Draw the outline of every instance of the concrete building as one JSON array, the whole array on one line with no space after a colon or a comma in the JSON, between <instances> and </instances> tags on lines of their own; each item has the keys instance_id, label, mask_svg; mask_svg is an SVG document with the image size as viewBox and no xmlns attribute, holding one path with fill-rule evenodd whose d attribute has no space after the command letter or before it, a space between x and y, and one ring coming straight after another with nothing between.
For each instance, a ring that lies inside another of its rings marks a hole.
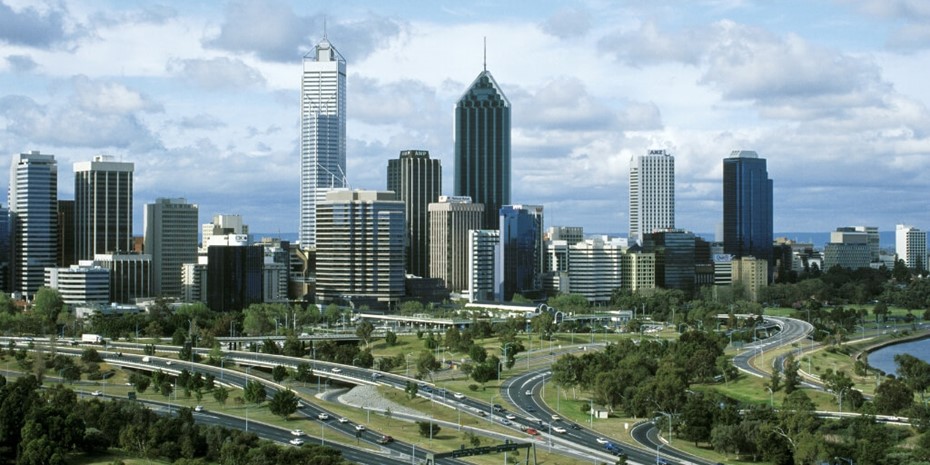
<instances>
[{"instance_id":1,"label":"concrete building","mask_svg":"<svg viewBox=\"0 0 930 465\"><path fill-rule=\"evenodd\" d=\"M501 246L500 241L500 230L469 230L468 261L469 302L503 302L503 267L499 259Z\"/></svg>"},{"instance_id":2,"label":"concrete building","mask_svg":"<svg viewBox=\"0 0 930 465\"><path fill-rule=\"evenodd\" d=\"M552 226L548 228L544 234L544 241L556 241L563 240L569 246L576 244L584 240L584 234L583 227L575 226Z\"/></svg>"},{"instance_id":3,"label":"concrete building","mask_svg":"<svg viewBox=\"0 0 930 465\"><path fill-rule=\"evenodd\" d=\"M83 261L78 265L73 265L67 268L49 267L44 270L44 286L58 290L64 303L70 305L93 303L107 304L109 300L110 273L107 269L97 266L93 266L90 261Z\"/></svg>"},{"instance_id":4,"label":"concrete building","mask_svg":"<svg viewBox=\"0 0 930 465\"><path fill-rule=\"evenodd\" d=\"M768 264L763 260L752 257L740 257L739 259L735 259L731 262L732 268L732 283L740 283L744 286L748 299L754 302L759 302L760 290L768 285Z\"/></svg>"},{"instance_id":5,"label":"concrete building","mask_svg":"<svg viewBox=\"0 0 930 465\"><path fill-rule=\"evenodd\" d=\"M206 304L207 300L208 287L208 267L206 257L202 257L202 260L197 263L186 263L182 265L182 301L187 302L200 302Z\"/></svg>"},{"instance_id":6,"label":"concrete building","mask_svg":"<svg viewBox=\"0 0 930 465\"><path fill-rule=\"evenodd\" d=\"M630 223L629 236L630 240L641 244L645 235L655 230L675 228L675 158L664 150L649 150L647 154L632 157L630 161L629 184L629 219Z\"/></svg>"},{"instance_id":7,"label":"concrete building","mask_svg":"<svg viewBox=\"0 0 930 465\"><path fill-rule=\"evenodd\" d=\"M325 200L327 191L346 188L346 61L325 36L303 59L303 70L301 84L300 117L300 188L299 237L300 247L306 249L316 245L317 205Z\"/></svg>"},{"instance_id":8,"label":"concrete building","mask_svg":"<svg viewBox=\"0 0 930 465\"><path fill-rule=\"evenodd\" d=\"M569 293L583 295L592 304L605 304L609 302L614 290L621 287L622 279L622 262L623 248L616 244L606 243L599 239L592 239L579 242L569 247L570 254L568 271Z\"/></svg>"},{"instance_id":9,"label":"concrete building","mask_svg":"<svg viewBox=\"0 0 930 465\"><path fill-rule=\"evenodd\" d=\"M11 266L11 245L12 236L10 212L8 208L0 206L0 292L11 293L11 287L10 274Z\"/></svg>"},{"instance_id":10,"label":"concrete building","mask_svg":"<svg viewBox=\"0 0 930 465\"><path fill-rule=\"evenodd\" d=\"M896 227L896 253L899 260L904 260L905 264L911 269L916 270L927 270L927 232L912 226L899 223Z\"/></svg>"},{"instance_id":11,"label":"concrete building","mask_svg":"<svg viewBox=\"0 0 930 465\"><path fill-rule=\"evenodd\" d=\"M620 289L635 292L643 290L656 289L656 258L654 253L633 252L628 250L621 255L621 278Z\"/></svg>"},{"instance_id":12,"label":"concrete building","mask_svg":"<svg viewBox=\"0 0 930 465\"><path fill-rule=\"evenodd\" d=\"M853 228L857 231L866 233L870 252L870 262L879 262L880 252L881 254L880 237L878 227L872 226L854 226Z\"/></svg>"},{"instance_id":13,"label":"concrete building","mask_svg":"<svg viewBox=\"0 0 930 465\"><path fill-rule=\"evenodd\" d=\"M92 161L74 162L74 231L76 260L91 260L98 254L130 252L132 246L133 194L133 178L134 164L129 162L121 162L110 156L98 155Z\"/></svg>"},{"instance_id":14,"label":"concrete building","mask_svg":"<svg viewBox=\"0 0 930 465\"><path fill-rule=\"evenodd\" d=\"M182 297L181 273L183 263L196 263L198 251L198 205L188 203L184 198L157 198L154 204L145 204L143 251L152 256L152 295L156 297L171 297L178 298Z\"/></svg>"},{"instance_id":15,"label":"concrete building","mask_svg":"<svg viewBox=\"0 0 930 465\"><path fill-rule=\"evenodd\" d=\"M139 299L144 299L152 297L152 257L148 254L118 253L109 253L107 254L95 254L93 261L93 265L109 270L110 274L110 294L109 303L126 304L134 303Z\"/></svg>"},{"instance_id":16,"label":"concrete building","mask_svg":"<svg viewBox=\"0 0 930 465\"><path fill-rule=\"evenodd\" d=\"M245 224L241 215L236 214L230 215L222 214L218 214L213 216L212 222L201 225L201 253L206 254L208 246L211 242L212 237L217 236L226 236L231 235L244 236L248 242L249 230L249 226ZM217 245L221 245L220 243L212 242Z\"/></svg>"},{"instance_id":17,"label":"concrete building","mask_svg":"<svg viewBox=\"0 0 930 465\"><path fill-rule=\"evenodd\" d=\"M24 293L30 300L37 290L45 283L45 268L55 267L58 255L57 164L53 155L41 154L37 151L14 155L10 166L9 207L12 229L12 254L11 261L12 291Z\"/></svg>"},{"instance_id":18,"label":"concrete building","mask_svg":"<svg viewBox=\"0 0 930 465\"><path fill-rule=\"evenodd\" d=\"M485 68L471 84L455 105L454 116L454 195L459 196L468 196L476 203L485 205L483 229L499 229L499 212L502 207L511 204L511 105L489 71Z\"/></svg>"},{"instance_id":19,"label":"concrete building","mask_svg":"<svg viewBox=\"0 0 930 465\"><path fill-rule=\"evenodd\" d=\"M430 266L429 277L441 279L447 289L453 292L460 292L469 288L468 273L468 243L470 230L481 229L484 212L484 205L472 203L469 197L439 196L438 202L429 204L430 234Z\"/></svg>"},{"instance_id":20,"label":"concrete building","mask_svg":"<svg viewBox=\"0 0 930 465\"><path fill-rule=\"evenodd\" d=\"M424 277L429 275L430 267L430 234L429 205L439 199L442 189L442 172L440 160L430 158L428 150L407 150L401 152L399 158L388 160L387 179L387 190L395 193L397 200L404 202L406 223L406 273L417 276Z\"/></svg>"},{"instance_id":21,"label":"concrete building","mask_svg":"<svg viewBox=\"0 0 930 465\"><path fill-rule=\"evenodd\" d=\"M497 259L502 265L504 289L503 301L510 301L517 292L527 298L535 298L542 290L541 276L543 270L544 256L542 238L544 223L542 205L505 205L500 210L500 247Z\"/></svg>"},{"instance_id":22,"label":"concrete building","mask_svg":"<svg viewBox=\"0 0 930 465\"><path fill-rule=\"evenodd\" d=\"M317 304L346 303L355 306L367 305L371 308L389 308L404 297L404 203L396 200L393 192L381 191L352 191L344 190L328 192L325 202L318 204L316 272L316 300Z\"/></svg>"},{"instance_id":23,"label":"concrete building","mask_svg":"<svg viewBox=\"0 0 930 465\"><path fill-rule=\"evenodd\" d=\"M264 248L263 271L263 303L287 303L289 299L289 288L291 267L290 258L290 242L273 238L263 238L259 245Z\"/></svg>"},{"instance_id":24,"label":"concrete building","mask_svg":"<svg viewBox=\"0 0 930 465\"><path fill-rule=\"evenodd\" d=\"M853 270L861 268L869 268L872 260L870 238L868 233L864 231L859 231L851 227L842 227L831 233L830 242L825 245L823 257L824 271L828 271L833 267L838 266Z\"/></svg>"}]
</instances>

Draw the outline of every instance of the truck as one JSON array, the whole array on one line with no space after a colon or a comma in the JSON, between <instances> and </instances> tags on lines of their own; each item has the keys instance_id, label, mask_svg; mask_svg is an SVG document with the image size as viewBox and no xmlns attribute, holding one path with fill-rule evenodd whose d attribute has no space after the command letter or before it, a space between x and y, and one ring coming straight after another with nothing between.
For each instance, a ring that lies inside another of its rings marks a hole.
<instances>
[{"instance_id":1,"label":"truck","mask_svg":"<svg viewBox=\"0 0 930 465\"><path fill-rule=\"evenodd\" d=\"M97 334L92 334L86 333L82 335L81 343L88 343L99 344L103 343L103 337Z\"/></svg>"}]
</instances>

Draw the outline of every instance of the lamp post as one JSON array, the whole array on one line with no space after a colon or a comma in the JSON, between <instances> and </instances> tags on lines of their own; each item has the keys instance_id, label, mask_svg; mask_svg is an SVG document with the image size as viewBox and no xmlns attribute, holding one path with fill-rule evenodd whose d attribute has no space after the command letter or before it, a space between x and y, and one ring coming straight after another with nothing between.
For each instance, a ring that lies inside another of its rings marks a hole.
<instances>
[{"instance_id":1,"label":"lamp post","mask_svg":"<svg viewBox=\"0 0 930 465\"><path fill-rule=\"evenodd\" d=\"M770 407L773 408L774 408L774 393L772 389L772 388L767 386L766 388L770 393Z\"/></svg>"},{"instance_id":2,"label":"lamp post","mask_svg":"<svg viewBox=\"0 0 930 465\"><path fill-rule=\"evenodd\" d=\"M656 462L658 465L660 458L660 449L666 445L664 444L657 444L656 451Z\"/></svg>"},{"instance_id":3,"label":"lamp post","mask_svg":"<svg viewBox=\"0 0 930 465\"><path fill-rule=\"evenodd\" d=\"M508 350L511 345L511 343L506 343L503 347L503 351L504 359L499 362L498 367L498 371L497 378L500 383L501 375L501 367L503 363L507 360Z\"/></svg>"}]
</instances>

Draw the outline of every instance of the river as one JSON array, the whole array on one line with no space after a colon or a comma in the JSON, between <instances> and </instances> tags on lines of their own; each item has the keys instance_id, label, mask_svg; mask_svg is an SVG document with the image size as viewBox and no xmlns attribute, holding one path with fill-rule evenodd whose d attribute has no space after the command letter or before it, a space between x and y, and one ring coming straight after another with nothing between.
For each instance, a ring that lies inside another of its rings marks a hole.
<instances>
[{"instance_id":1,"label":"river","mask_svg":"<svg viewBox=\"0 0 930 465\"><path fill-rule=\"evenodd\" d=\"M930 339L921 339L904 343L887 346L871 353L868 356L868 361L870 366L883 371L888 374L896 374L896 366L894 362L894 356L898 354L906 353L924 361L930 363Z\"/></svg>"}]
</instances>

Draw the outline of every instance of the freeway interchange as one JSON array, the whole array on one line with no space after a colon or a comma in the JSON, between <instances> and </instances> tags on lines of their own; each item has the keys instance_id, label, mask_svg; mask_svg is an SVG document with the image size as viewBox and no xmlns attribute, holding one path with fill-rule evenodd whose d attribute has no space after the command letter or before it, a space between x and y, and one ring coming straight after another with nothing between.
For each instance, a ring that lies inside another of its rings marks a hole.
<instances>
[{"instance_id":1,"label":"freeway interchange","mask_svg":"<svg viewBox=\"0 0 930 465\"><path fill-rule=\"evenodd\" d=\"M384 385L403 390L410 381L419 384L418 395L462 414L476 416L510 429L513 434L503 434L481 429L474 429L475 433L511 441L530 442L558 453L581 459L613 463L621 452L631 463L669 463L708 464L712 462L680 452L659 438L656 426L647 420L631 426L630 434L641 447L621 443L582 425L560 419L557 412L542 400L542 393L551 375L547 368L533 370L507 380L502 386L500 396L516 408L514 412L401 375L304 358L236 351L224 351L224 361L248 367L254 366L270 368L279 365L295 370L299 363L311 363L315 375L350 384ZM324 442L326 433L343 435L363 442L368 449L351 448L332 441L326 444L342 449L347 459L357 463L405 463L425 459L427 451L402 441L379 443L384 433L368 430L359 432L353 423L335 421L339 416L315 403L302 402L297 414L306 420L320 423L320 436L310 438ZM212 374L218 383L241 388L250 380L262 383L269 395L285 387L260 377L236 370L156 356L144 356L119 350L142 350L143 344L111 342L107 351L100 351L106 363L131 369L149 371L161 370L167 373L177 374L185 368L191 373ZM765 351L792 344L805 338L811 329L809 323L789 318L765 317L780 327L779 335L744 346L732 362L741 370L755 376L765 375L750 363L751 358ZM199 420L247 430L279 442L287 442L289 434L280 428L211 412L198 412L196 416ZM79 357L83 348L58 346L58 351ZM178 347L158 345L155 352L177 354ZM451 458L437 459L437 463L461 464L465 462ZM208 355L208 349L195 349L200 355ZM318 420L326 415L330 420Z\"/></svg>"}]
</instances>

